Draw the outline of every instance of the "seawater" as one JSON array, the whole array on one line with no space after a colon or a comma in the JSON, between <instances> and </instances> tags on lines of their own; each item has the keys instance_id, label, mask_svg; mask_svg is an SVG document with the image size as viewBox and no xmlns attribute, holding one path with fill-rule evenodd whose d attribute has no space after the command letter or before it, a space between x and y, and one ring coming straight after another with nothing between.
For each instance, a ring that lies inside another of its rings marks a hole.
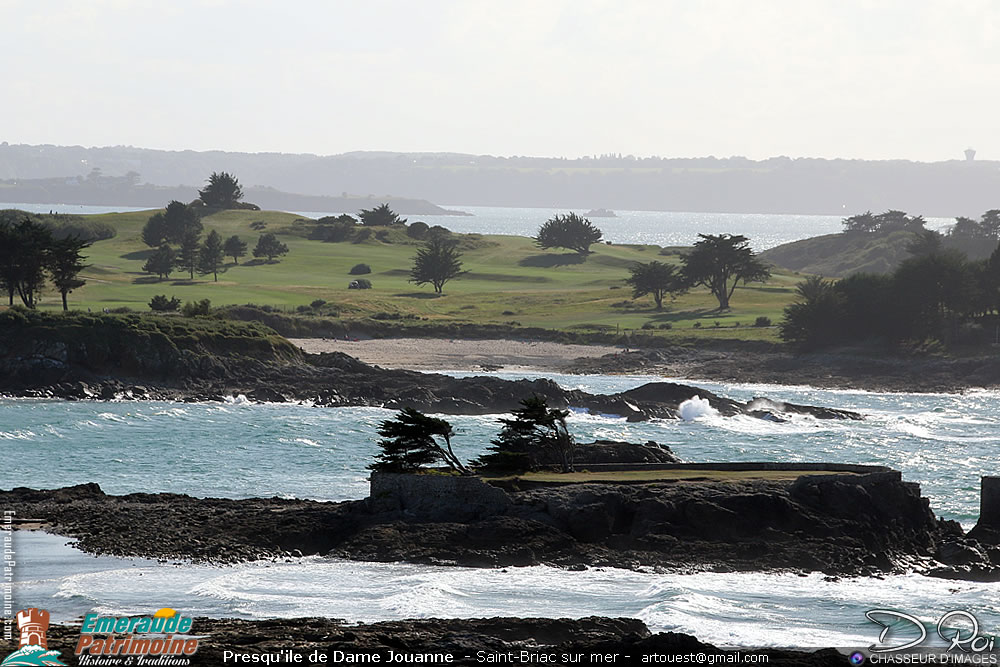
<instances>
[{"instance_id":1,"label":"seawater","mask_svg":"<svg viewBox=\"0 0 1000 667\"><path fill-rule=\"evenodd\" d=\"M865 619L864 611L878 607L897 608L931 621L955 607L975 612L987 632L1000 632L1000 584L941 581L915 575L827 581L820 575L707 573L683 575L603 569L571 572L545 567L480 570L397 564L356 563L317 558L222 567L88 556L68 546L62 537L18 532L15 536L19 564L16 597L51 611L58 620L70 620L92 609L106 613L133 613L168 606L201 615L255 618L319 615L358 621L421 617L626 615L640 618L656 630L683 630L720 645L867 646L875 641L878 628ZM199 496L245 497L273 495L335 500L365 497L367 466L376 450L376 426L394 412L376 408L319 408L306 405L194 404L138 402L78 402L0 399L0 446L5 454L0 486L53 487L95 481L108 493L173 491ZM832 461L888 465L902 471L905 479L920 483L936 514L971 526L978 516L979 476L994 473L1000 433L996 391L953 394L900 394L818 390L814 388L701 383L697 386L744 401L755 396L858 410L867 417L864 421L825 421L799 416L784 424L742 417L724 418L707 412L688 421L660 421L632 424L614 416L570 415L570 429L579 439L604 438L661 442L689 461L731 460ZM446 418L456 426L455 448L466 459L481 453L498 428L496 415ZM547 375L565 386L596 392L620 391L657 378Z\"/></svg>"}]
</instances>

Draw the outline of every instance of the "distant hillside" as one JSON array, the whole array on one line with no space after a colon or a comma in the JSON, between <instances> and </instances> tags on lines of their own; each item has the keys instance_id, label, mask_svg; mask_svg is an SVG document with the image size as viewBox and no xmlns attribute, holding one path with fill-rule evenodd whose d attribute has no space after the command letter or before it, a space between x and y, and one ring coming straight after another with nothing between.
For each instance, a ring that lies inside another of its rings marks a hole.
<instances>
[{"instance_id":1,"label":"distant hillside","mask_svg":"<svg viewBox=\"0 0 1000 667\"><path fill-rule=\"evenodd\" d=\"M761 253L762 258L784 269L829 277L844 277L858 272L885 273L892 271L898 264L908 257L907 246L914 238L914 233L907 231L897 231L886 234L842 233L819 236L781 245Z\"/></svg>"},{"instance_id":2,"label":"distant hillside","mask_svg":"<svg viewBox=\"0 0 1000 667\"><path fill-rule=\"evenodd\" d=\"M158 208L173 200L188 202L198 198L198 187L192 185L168 186L138 183L138 174L133 172L123 176L108 176L92 171L87 177L73 176L46 178L0 180L0 202L50 204L114 205ZM402 215L469 215L465 212L448 210L422 199L389 196L355 196L344 194L337 196L307 195L281 191L268 187L251 186L244 188L245 200L267 210L310 211L357 214L360 209L370 209L385 203Z\"/></svg>"},{"instance_id":3,"label":"distant hillside","mask_svg":"<svg viewBox=\"0 0 1000 667\"><path fill-rule=\"evenodd\" d=\"M920 211L925 216L971 216L1000 206L1000 162L983 160L924 163L899 160L878 161L777 157L761 160L733 157L663 158L614 155L586 156L574 159L518 156L508 157L446 153L361 152L330 156L301 154L174 151L152 150L125 146L99 147L0 144L0 179L17 180L62 176L87 177L96 170L106 176L134 175L136 181L158 186L201 185L210 172L223 170L237 175L247 191L248 199L266 208L287 208L286 204L251 199L251 187L266 186L287 192L334 197L385 195L457 205L746 213L786 213L840 215L845 211L900 209ZM160 201L139 205L162 205Z\"/></svg>"}]
</instances>

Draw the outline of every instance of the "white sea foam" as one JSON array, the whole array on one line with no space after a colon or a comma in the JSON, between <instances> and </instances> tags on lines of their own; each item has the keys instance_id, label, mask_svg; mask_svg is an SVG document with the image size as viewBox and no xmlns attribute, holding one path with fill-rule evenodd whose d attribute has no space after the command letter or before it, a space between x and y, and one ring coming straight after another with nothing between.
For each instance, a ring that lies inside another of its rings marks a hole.
<instances>
[{"instance_id":1,"label":"white sea foam","mask_svg":"<svg viewBox=\"0 0 1000 667\"><path fill-rule=\"evenodd\" d=\"M680 404L678 409L681 417L684 421L693 421L699 418L706 417L710 417L718 415L718 411L712 407L708 399L704 399L696 395L684 401Z\"/></svg>"}]
</instances>

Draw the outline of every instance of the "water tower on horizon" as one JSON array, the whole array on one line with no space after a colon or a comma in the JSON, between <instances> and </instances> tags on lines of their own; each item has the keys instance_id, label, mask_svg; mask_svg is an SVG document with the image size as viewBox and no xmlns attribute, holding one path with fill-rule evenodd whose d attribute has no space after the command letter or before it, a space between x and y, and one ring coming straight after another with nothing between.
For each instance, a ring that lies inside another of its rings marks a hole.
<instances>
[{"instance_id":1,"label":"water tower on horizon","mask_svg":"<svg viewBox=\"0 0 1000 667\"><path fill-rule=\"evenodd\" d=\"M965 157L966 161L970 162L974 160L976 154L976 150L971 148L967 148L964 152Z\"/></svg>"}]
</instances>

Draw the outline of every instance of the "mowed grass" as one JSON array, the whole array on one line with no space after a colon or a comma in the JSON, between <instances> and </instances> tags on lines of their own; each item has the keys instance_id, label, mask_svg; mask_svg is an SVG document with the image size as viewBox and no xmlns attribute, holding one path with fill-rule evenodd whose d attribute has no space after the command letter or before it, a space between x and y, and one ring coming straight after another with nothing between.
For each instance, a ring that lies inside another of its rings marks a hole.
<instances>
[{"instance_id":1,"label":"mowed grass","mask_svg":"<svg viewBox=\"0 0 1000 667\"><path fill-rule=\"evenodd\" d=\"M90 267L82 273L88 284L70 295L71 309L99 309L126 306L145 312L153 295L175 296L185 302L209 298L214 306L253 303L290 311L324 298L344 318L361 318L383 313L414 316L409 321L437 323L460 322L519 325L580 332L640 330L644 324L655 328L645 332L668 336L777 340L775 327L751 327L758 315L779 322L783 308L792 301L798 275L777 271L769 283L736 288L731 310L719 313L715 299L703 287L694 290L657 311L650 296L634 300L624 280L632 263L655 260L678 262L678 255L660 256L658 246L596 245L583 261L572 252L542 251L529 238L508 236L466 236L463 264L466 274L445 284L444 295L436 297L430 285L419 287L407 281L418 244L398 228L391 231L388 244L372 238L361 243L326 243L287 233L300 216L281 212L226 211L204 218L205 233L215 228L224 238L237 233L252 249L262 231L275 233L290 249L280 261L268 264L246 256L236 266L229 257L217 283L208 276L176 272L163 282L142 272L141 268L151 251L140 239L141 228L154 210L94 216L118 229L116 238L98 242L88 250ZM371 265L372 290L348 290L350 268L359 262ZM59 309L59 295L50 289L43 295L42 308ZM252 223L264 223L263 231L251 228Z\"/></svg>"},{"instance_id":2,"label":"mowed grass","mask_svg":"<svg viewBox=\"0 0 1000 667\"><path fill-rule=\"evenodd\" d=\"M663 481L702 481L721 482L759 479L776 481L785 480L794 480L803 476L832 474L828 471L808 470L746 470L734 471L685 469L683 470L637 470L594 472L583 471L567 473L551 472L527 472L507 479L522 479L529 482L558 483L564 484L579 483L637 483Z\"/></svg>"}]
</instances>

